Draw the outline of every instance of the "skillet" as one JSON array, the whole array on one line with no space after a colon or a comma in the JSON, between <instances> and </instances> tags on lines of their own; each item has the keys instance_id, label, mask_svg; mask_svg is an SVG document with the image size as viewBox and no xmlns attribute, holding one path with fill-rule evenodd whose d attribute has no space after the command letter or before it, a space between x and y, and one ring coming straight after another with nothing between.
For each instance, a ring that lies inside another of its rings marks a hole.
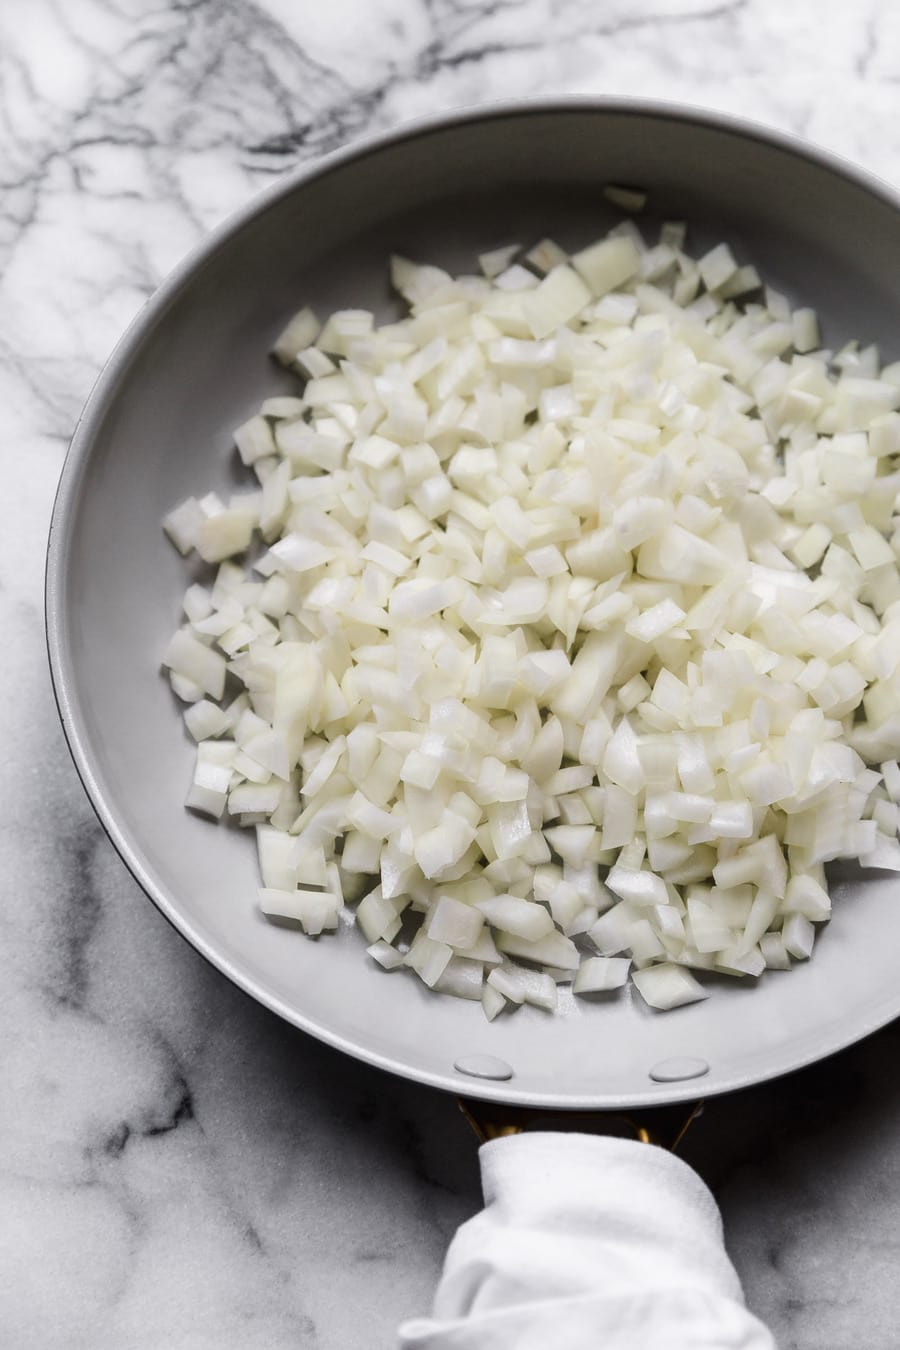
<instances>
[{"instance_id":1,"label":"skillet","mask_svg":"<svg viewBox=\"0 0 900 1350\"><path fill-rule=\"evenodd\" d=\"M619 218L601 192L606 183L636 184L650 192L643 224L651 234L662 219L686 219L694 254L724 239L792 301L816 307L831 348L852 337L879 344L885 361L900 356L900 199L888 186L801 142L734 119L643 101L574 101L507 104L425 121L346 149L279 179L195 249L161 286L118 345L84 409L63 470L51 526L46 575L47 638L56 699L73 758L103 827L147 895L190 942L241 988L292 1023L349 1054L423 1083L501 1103L564 1110L657 1106L736 1089L796 1069L858 1040L900 1014L900 882L884 874L846 872L833 878L834 912L809 963L753 981L712 980L709 1000L661 1016L626 994L606 1001L575 1000L565 988L556 1016L528 1008L488 1025L478 1005L433 995L412 977L386 975L364 957L362 936L350 928L315 942L267 923L255 909L256 863L252 838L183 810L193 755L159 662L193 573L161 534L160 518L187 494L230 490L242 483L229 433L267 397L295 387L264 355L289 315L306 302L324 314L337 307L372 307L382 318L396 312L387 281L387 255L396 251L455 270L473 270L478 252L509 242L531 243L548 234L570 249L591 242Z\"/></svg>"}]
</instances>

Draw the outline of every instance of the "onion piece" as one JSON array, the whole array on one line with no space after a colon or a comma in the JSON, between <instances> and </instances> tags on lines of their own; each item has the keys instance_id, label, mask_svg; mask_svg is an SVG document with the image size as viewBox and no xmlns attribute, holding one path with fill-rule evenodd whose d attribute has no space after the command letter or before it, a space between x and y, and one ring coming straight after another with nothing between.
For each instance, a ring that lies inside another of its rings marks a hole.
<instances>
[{"instance_id":1,"label":"onion piece","mask_svg":"<svg viewBox=\"0 0 900 1350\"><path fill-rule=\"evenodd\" d=\"M573 983L573 991L578 994L585 994L610 991L621 988L627 983L630 965L628 958L606 957L591 957L582 961Z\"/></svg>"},{"instance_id":2,"label":"onion piece","mask_svg":"<svg viewBox=\"0 0 900 1350\"><path fill-rule=\"evenodd\" d=\"M689 971L671 963L663 963L633 972L632 979L643 999L651 1007L662 1010L669 1010L706 998L708 994Z\"/></svg>"}]
</instances>

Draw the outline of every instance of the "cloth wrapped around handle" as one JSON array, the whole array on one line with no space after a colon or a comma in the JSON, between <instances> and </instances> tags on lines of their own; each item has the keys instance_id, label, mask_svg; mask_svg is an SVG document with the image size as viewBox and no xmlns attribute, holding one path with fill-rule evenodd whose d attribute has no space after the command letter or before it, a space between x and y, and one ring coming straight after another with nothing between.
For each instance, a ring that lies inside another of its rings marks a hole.
<instances>
[{"instance_id":1,"label":"cloth wrapped around handle","mask_svg":"<svg viewBox=\"0 0 900 1350\"><path fill-rule=\"evenodd\" d=\"M720 1212L708 1188L688 1165L661 1148L629 1140L572 1133L531 1133L492 1140L479 1149L485 1208L459 1229L448 1251L431 1318L409 1321L399 1329L402 1350L776 1350L772 1335L746 1308L739 1279L725 1251Z\"/></svg>"}]
</instances>

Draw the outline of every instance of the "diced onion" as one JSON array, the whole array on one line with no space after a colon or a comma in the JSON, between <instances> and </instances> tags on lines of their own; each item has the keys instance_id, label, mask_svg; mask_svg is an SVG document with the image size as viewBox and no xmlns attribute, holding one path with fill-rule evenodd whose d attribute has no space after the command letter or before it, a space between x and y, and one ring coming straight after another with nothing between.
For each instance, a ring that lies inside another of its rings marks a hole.
<instances>
[{"instance_id":1,"label":"diced onion","mask_svg":"<svg viewBox=\"0 0 900 1350\"><path fill-rule=\"evenodd\" d=\"M570 256L555 241L494 247L478 258L480 274L454 278L442 269L395 257L390 275L409 312L383 325L368 310L342 309L324 321L302 308L274 341L273 354L303 382L296 395L269 398L234 431L234 443L258 490L187 498L162 523L180 553L195 552L216 571L187 589L180 626L162 657L197 751L187 806L257 828L261 913L316 938L352 917L379 967L409 970L434 991L480 1002L489 1021L511 1004L555 1009L561 982L581 996L618 990L631 978L649 1007L668 1010L707 996L696 972L712 970L750 981L808 958L831 908L823 864L842 857L900 872L900 363L880 370L877 350L847 343L835 357L822 349L815 311L792 306L722 242L695 260L685 250L685 225L669 222L651 248L630 220ZM645 205L641 190L607 186L605 198L631 212Z\"/></svg>"}]
</instances>

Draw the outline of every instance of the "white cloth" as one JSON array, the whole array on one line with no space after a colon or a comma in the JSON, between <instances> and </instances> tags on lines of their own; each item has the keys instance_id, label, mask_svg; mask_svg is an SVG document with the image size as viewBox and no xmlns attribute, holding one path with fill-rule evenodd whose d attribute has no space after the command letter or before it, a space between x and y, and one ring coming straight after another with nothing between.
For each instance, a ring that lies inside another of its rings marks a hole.
<instances>
[{"instance_id":1,"label":"white cloth","mask_svg":"<svg viewBox=\"0 0 900 1350\"><path fill-rule=\"evenodd\" d=\"M684 1162L659 1148L620 1139L580 1134L523 1134L489 1142L480 1151L485 1209L459 1229L448 1252L431 1319L412 1320L400 1328L400 1345L407 1350L773 1350L776 1344L766 1328L746 1310L740 1282L724 1248L720 1213L708 1188Z\"/></svg>"}]
</instances>

